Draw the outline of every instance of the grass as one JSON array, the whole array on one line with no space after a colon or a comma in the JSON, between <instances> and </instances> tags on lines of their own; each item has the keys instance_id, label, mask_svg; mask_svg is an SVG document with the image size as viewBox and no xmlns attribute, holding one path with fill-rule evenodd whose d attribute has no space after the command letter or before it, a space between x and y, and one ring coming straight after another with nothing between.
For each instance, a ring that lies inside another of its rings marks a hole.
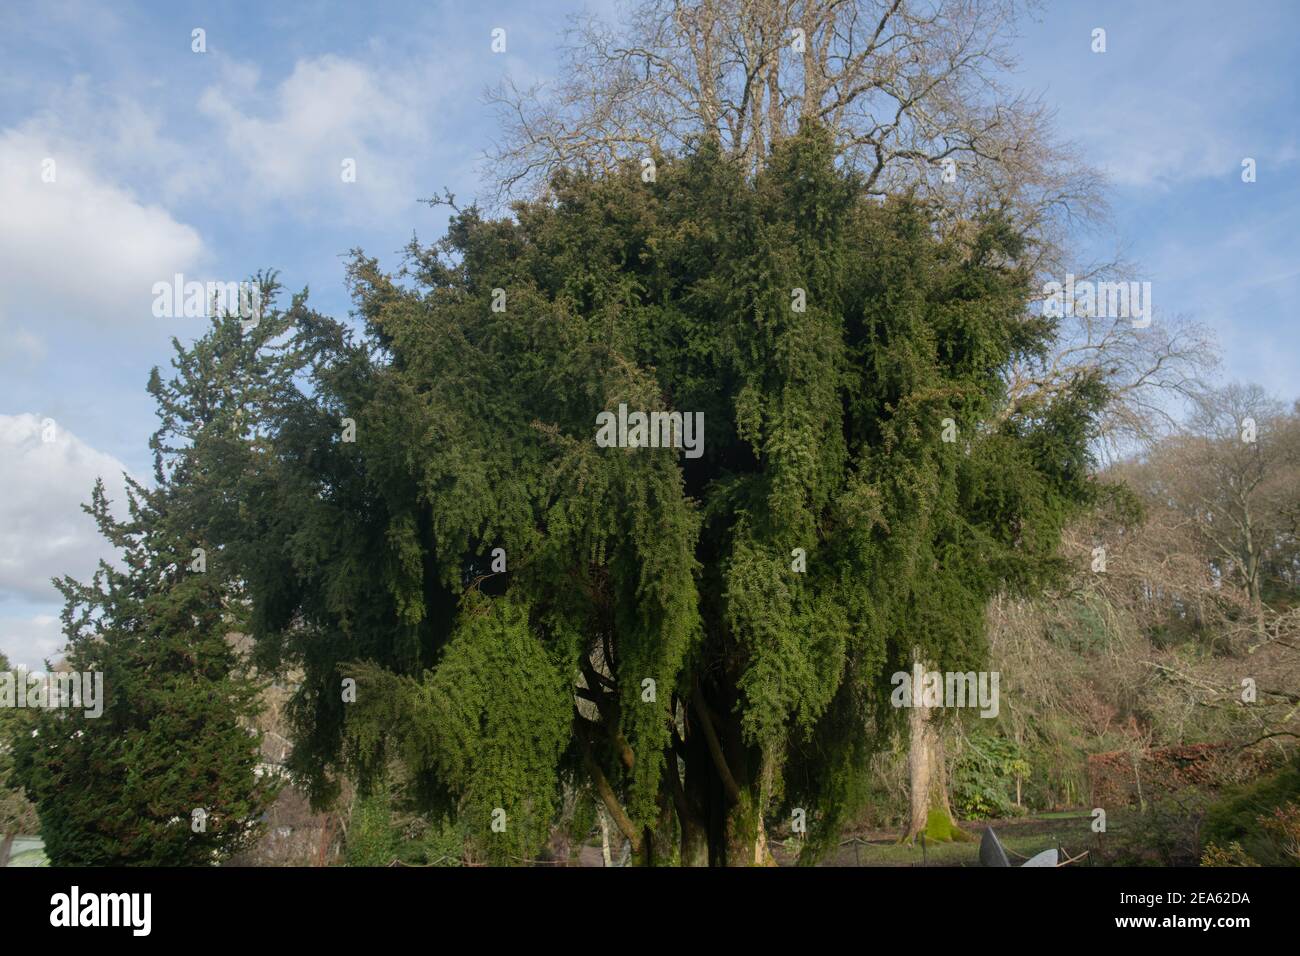
<instances>
[{"instance_id":1,"label":"grass","mask_svg":"<svg viewBox=\"0 0 1300 956\"><path fill-rule=\"evenodd\" d=\"M928 843L924 851L919 842L913 845L898 843L898 830L868 830L856 834L856 845L852 841L855 835L846 835L846 843L824 861L822 865L841 866L979 866L979 841L986 827L992 825L1014 866L1044 850L1060 847L1068 854L1075 855L1097 847L1097 835L1091 831L1092 815L1085 810L1055 812L1007 820L963 822L961 827L973 837L973 842ZM778 847L777 854L783 863L792 861L798 850L798 842L786 840ZM1112 815L1105 840L1116 841L1123 829L1122 822ZM1073 865L1086 865L1102 862L1086 858Z\"/></svg>"}]
</instances>

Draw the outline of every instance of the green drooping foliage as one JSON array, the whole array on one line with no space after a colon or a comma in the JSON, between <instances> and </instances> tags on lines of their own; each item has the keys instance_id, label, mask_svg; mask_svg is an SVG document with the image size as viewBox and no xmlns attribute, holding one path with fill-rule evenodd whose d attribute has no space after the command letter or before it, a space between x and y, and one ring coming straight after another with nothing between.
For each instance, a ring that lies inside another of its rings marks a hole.
<instances>
[{"instance_id":1,"label":"green drooping foliage","mask_svg":"<svg viewBox=\"0 0 1300 956\"><path fill-rule=\"evenodd\" d=\"M209 361L184 369L185 398L177 403L155 376L150 389L159 400L163 424L154 438L156 485L149 489L127 477L129 517L115 518L100 481L86 510L121 556L117 567L103 561L90 584L66 578L54 581L65 597L64 632L69 640L66 664L74 673L103 675L102 715L76 707L46 710L30 715L30 730L14 739L16 776L37 806L46 853L55 865L208 865L248 845L258 834L258 819L276 796L277 782L257 775L260 739L251 723L258 710L258 684L250 678L229 637L243 628L244 600L213 538L195 534L215 479L197 459L218 460L240 411L232 371L239 356L232 355L223 371ZM212 356L238 338L236 323L233 337L205 340L195 355Z\"/></svg>"},{"instance_id":2,"label":"green drooping foliage","mask_svg":"<svg viewBox=\"0 0 1300 956\"><path fill-rule=\"evenodd\" d=\"M834 159L829 139L814 129L783 143L756 178L705 146L687 157L659 157L653 183L631 168L603 178L559 177L548 201L517 205L510 220L457 210L443 240L413 245L398 275L357 252L349 271L360 330L309 311L301 299L237 343L219 328L193 354L229 356L242 367L244 426L260 438L205 447L194 470L210 488L205 528L247 587L252 632L266 658L302 667L294 767L325 801L345 768L365 778L398 753L431 809L453 813L496 860L535 854L566 788L592 786L624 834L648 861L679 840L681 862L762 863L765 822L806 810L812 851L827 844L861 797L866 757L892 723L889 674L909 668L916 647L939 670L979 669L986 602L997 589L1031 589L1051 574L1061 525L1092 497L1087 444L1104 391L1087 377L1041 405L1009 413L1000 373L1012 359L1042 352L1053 337L1052 321L1026 315L1028 278L1018 238L992 213L954 239L938 239L926 205L900 197L879 205ZM658 447L600 447L595 439L598 414L629 411L703 413L703 454ZM176 389L211 389L187 374ZM355 704L341 689L357 680Z\"/></svg>"},{"instance_id":3,"label":"green drooping foliage","mask_svg":"<svg viewBox=\"0 0 1300 956\"><path fill-rule=\"evenodd\" d=\"M504 599L494 603L478 597L467 608L438 668L422 682L409 678L389 679L387 673L373 665L356 667L363 690L355 705L353 739L361 767L370 753L382 760L386 736L396 736L402 763L414 773L418 784L427 784L435 801L443 789L457 795L455 809L471 820L490 820L498 807L501 838L493 844L499 855L520 858L546 841L560 801L556 767L569 736L573 708L571 687L559 663L529 629L527 614Z\"/></svg>"}]
</instances>

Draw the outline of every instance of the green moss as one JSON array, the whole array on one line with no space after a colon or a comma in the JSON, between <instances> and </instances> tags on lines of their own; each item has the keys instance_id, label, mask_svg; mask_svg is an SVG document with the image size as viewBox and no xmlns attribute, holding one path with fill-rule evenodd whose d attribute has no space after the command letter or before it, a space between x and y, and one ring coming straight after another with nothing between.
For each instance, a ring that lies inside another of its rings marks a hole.
<instances>
[{"instance_id":1,"label":"green moss","mask_svg":"<svg viewBox=\"0 0 1300 956\"><path fill-rule=\"evenodd\" d=\"M924 833L928 843L957 842L971 842L973 837L958 827L944 809L938 806L931 806L927 818L927 823Z\"/></svg>"}]
</instances>

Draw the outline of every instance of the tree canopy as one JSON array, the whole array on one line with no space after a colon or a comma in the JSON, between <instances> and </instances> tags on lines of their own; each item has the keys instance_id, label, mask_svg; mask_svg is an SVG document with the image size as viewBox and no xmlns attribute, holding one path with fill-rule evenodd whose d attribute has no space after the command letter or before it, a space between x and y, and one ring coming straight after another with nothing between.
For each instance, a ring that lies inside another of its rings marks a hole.
<instances>
[{"instance_id":1,"label":"tree canopy","mask_svg":"<svg viewBox=\"0 0 1300 956\"><path fill-rule=\"evenodd\" d=\"M528 858L544 841L568 790L597 798L645 861L764 863L766 819L798 807L809 819L810 853L830 840L860 794L865 759L891 721L889 673L908 668L917 649L938 666L968 669L982 659L984 605L997 588L1029 587L1051 573L1061 524L1093 495L1087 442L1106 390L1090 375L1009 415L1001 370L1050 346L1053 320L1025 316L1029 280L1018 235L996 216L973 222L960 240L936 231L926 202L902 197L878 203L858 175L837 165L831 137L812 126L782 142L757 176L710 145L599 175L559 174L551 200L517 204L507 220L455 209L446 236L429 246L413 242L397 275L358 251L349 271L359 328L312 312L301 296L241 337L233 316L176 360L182 374L164 390L176 406L221 392L238 428L194 457L194 479L214 483L194 526L219 544L247 591L250 629L265 659L302 667L293 768L326 801L342 771L373 779L397 755L427 807L457 814L490 858ZM669 448L598 446L596 416L619 409L704 414L703 455Z\"/></svg>"}]
</instances>

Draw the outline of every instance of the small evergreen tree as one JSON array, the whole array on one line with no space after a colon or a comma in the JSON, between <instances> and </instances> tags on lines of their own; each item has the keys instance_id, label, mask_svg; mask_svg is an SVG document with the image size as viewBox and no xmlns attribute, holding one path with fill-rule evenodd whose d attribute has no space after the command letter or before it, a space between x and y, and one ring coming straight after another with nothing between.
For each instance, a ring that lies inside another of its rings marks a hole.
<instances>
[{"instance_id":1,"label":"small evergreen tree","mask_svg":"<svg viewBox=\"0 0 1300 956\"><path fill-rule=\"evenodd\" d=\"M159 400L163 426L154 438L156 487L147 488L128 477L129 517L115 518L100 480L86 509L122 560L120 568L103 561L89 584L66 577L55 582L66 600L62 623L68 640L67 665L78 673L104 675L103 713L97 716L77 708L52 709L33 715L30 731L15 740L16 775L37 806L47 854L54 865L208 865L248 845L258 835L259 819L274 798L279 782L258 774L260 739L253 726L260 690L230 638L244 627L245 603L238 583L206 535L205 484L192 468L193 456L208 443L230 444L238 416L239 384L210 367L208 385L231 400L223 404L176 406L155 370L149 387ZM237 337L239 322L229 315L213 325Z\"/></svg>"}]
</instances>

